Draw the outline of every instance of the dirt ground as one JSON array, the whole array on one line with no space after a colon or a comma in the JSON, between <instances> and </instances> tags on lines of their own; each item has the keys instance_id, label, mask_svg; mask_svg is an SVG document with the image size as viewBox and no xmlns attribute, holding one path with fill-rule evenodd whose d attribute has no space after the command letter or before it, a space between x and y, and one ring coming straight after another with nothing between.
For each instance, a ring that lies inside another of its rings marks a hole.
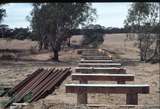
<instances>
[{"instance_id":1,"label":"dirt ground","mask_svg":"<svg viewBox=\"0 0 160 109\"><path fill-rule=\"evenodd\" d=\"M160 75L159 64L154 64L139 62L139 56L138 49L134 45L135 41L123 41L127 38L125 34L106 34L104 37L105 40L101 47L115 52L120 58L124 67L127 68L127 72L135 75L135 82L127 82L133 84L150 84L150 94L139 94L138 99L139 105L135 107L125 106L126 100L126 94L88 94L88 100L90 108L89 109L129 109L131 108L142 109L159 109L160 96L159 85L160 87L159 81ZM49 67L72 67L74 73L74 67L76 67L80 57L77 53L77 50L71 49L73 50L65 50L60 53L60 59L64 61L59 63L53 62L49 60L52 54L51 52L45 52L25 55L20 55L22 60L9 60L11 61L0 60L0 84L8 84L13 86L17 84L22 80L29 74L35 70L40 67L48 68ZM24 109L88 109L85 107L81 106L81 108L76 107L76 102L77 98L76 94L71 94L65 93L65 83L79 83L76 81L71 81L71 77L69 76L57 90L52 94L45 98L29 105ZM15 40L13 41L6 41L2 39L0 41L0 49L12 49L29 50L37 46L37 42L32 42L28 40L20 41ZM116 83L114 82L106 82L91 82L94 83ZM76 43L77 39L72 42ZM31 61L27 61L28 58ZM6 98L0 98L1 100ZM9 44L6 46L4 45Z\"/></svg>"}]
</instances>

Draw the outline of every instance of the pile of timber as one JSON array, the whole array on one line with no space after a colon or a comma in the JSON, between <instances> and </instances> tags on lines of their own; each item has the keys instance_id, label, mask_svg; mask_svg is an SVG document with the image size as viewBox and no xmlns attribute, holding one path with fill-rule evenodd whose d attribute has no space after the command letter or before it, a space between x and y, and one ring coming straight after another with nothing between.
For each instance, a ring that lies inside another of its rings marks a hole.
<instances>
[{"instance_id":1,"label":"pile of timber","mask_svg":"<svg viewBox=\"0 0 160 109\"><path fill-rule=\"evenodd\" d=\"M60 85L65 79L65 78L71 74L71 68L52 68L46 69L40 68L31 74L26 78L14 87L8 91L8 95L12 97L10 99L5 105L5 107L7 107L11 105L12 103L31 102L36 101L40 99L45 97L53 92L56 88L60 86Z\"/></svg>"},{"instance_id":2,"label":"pile of timber","mask_svg":"<svg viewBox=\"0 0 160 109\"><path fill-rule=\"evenodd\" d=\"M138 105L138 94L148 94L149 92L149 85L145 84L126 84L126 81L134 81L134 75L132 74L128 74L126 70L121 64L120 62L113 60L110 54L105 53L98 49L99 50L90 49L92 50L87 49L82 51L81 55L82 54L80 62L78 65L79 66L75 68L76 73L73 73L72 76L72 80L78 80L79 82L79 84L66 84L66 93L76 93L77 95L77 103L80 104L86 104L88 103L87 98L87 93L101 93L120 94L126 94L126 104L129 105ZM88 81L116 81L117 84L89 84Z\"/></svg>"}]
</instances>

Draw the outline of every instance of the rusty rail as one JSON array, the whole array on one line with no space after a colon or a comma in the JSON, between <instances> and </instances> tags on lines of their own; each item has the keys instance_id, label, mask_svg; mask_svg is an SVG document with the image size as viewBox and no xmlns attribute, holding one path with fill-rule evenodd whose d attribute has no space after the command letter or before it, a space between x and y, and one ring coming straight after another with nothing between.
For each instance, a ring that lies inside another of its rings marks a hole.
<instances>
[{"instance_id":1,"label":"rusty rail","mask_svg":"<svg viewBox=\"0 0 160 109\"><path fill-rule=\"evenodd\" d=\"M40 69L37 70L30 75L29 74L28 78L26 78L21 82L15 86L15 87L10 90L9 90L8 94L11 96L17 92L18 92L30 81L35 77L41 72L45 69L40 68Z\"/></svg>"},{"instance_id":2,"label":"rusty rail","mask_svg":"<svg viewBox=\"0 0 160 109\"><path fill-rule=\"evenodd\" d=\"M13 88L10 90L10 94L12 94L12 96L10 100L5 104L5 108L6 107L10 106L13 102L24 102L24 98L29 94L31 94L31 98L28 98L30 99L26 101L29 102L36 101L38 100L45 97L49 94L53 92L56 88L57 86L58 88L63 81L64 81L67 76L71 74L71 68L58 69L56 68L52 68L48 69L39 69L37 70Z\"/></svg>"}]
</instances>

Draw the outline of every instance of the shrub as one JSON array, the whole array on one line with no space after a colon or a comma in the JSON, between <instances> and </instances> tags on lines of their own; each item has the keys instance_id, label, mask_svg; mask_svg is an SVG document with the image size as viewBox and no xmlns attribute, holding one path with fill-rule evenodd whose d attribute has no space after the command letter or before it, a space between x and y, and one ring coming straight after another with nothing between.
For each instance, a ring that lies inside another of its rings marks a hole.
<instances>
[{"instance_id":1,"label":"shrub","mask_svg":"<svg viewBox=\"0 0 160 109\"><path fill-rule=\"evenodd\" d=\"M82 42L82 46L86 46L84 47L88 46L86 47L96 48L101 44L103 43L104 39L103 38L104 30L105 28L103 26L99 25L88 25L90 26L86 26L84 29L85 31L84 32L84 36Z\"/></svg>"}]
</instances>

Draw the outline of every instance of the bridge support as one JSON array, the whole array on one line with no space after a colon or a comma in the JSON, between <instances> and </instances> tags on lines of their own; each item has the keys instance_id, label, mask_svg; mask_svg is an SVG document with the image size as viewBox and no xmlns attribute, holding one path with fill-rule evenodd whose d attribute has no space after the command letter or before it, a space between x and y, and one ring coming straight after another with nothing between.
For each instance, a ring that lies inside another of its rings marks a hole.
<instances>
[{"instance_id":1,"label":"bridge support","mask_svg":"<svg viewBox=\"0 0 160 109\"><path fill-rule=\"evenodd\" d=\"M126 104L133 105L137 105L138 103L138 94L134 93L136 94L132 93L133 94L128 93L126 97Z\"/></svg>"},{"instance_id":2,"label":"bridge support","mask_svg":"<svg viewBox=\"0 0 160 109\"><path fill-rule=\"evenodd\" d=\"M81 89L80 93L77 94L77 104L87 104L88 100L87 102L87 99L88 98L86 88L82 90ZM81 79L80 82L80 84L87 84L89 82L87 80Z\"/></svg>"}]
</instances>

